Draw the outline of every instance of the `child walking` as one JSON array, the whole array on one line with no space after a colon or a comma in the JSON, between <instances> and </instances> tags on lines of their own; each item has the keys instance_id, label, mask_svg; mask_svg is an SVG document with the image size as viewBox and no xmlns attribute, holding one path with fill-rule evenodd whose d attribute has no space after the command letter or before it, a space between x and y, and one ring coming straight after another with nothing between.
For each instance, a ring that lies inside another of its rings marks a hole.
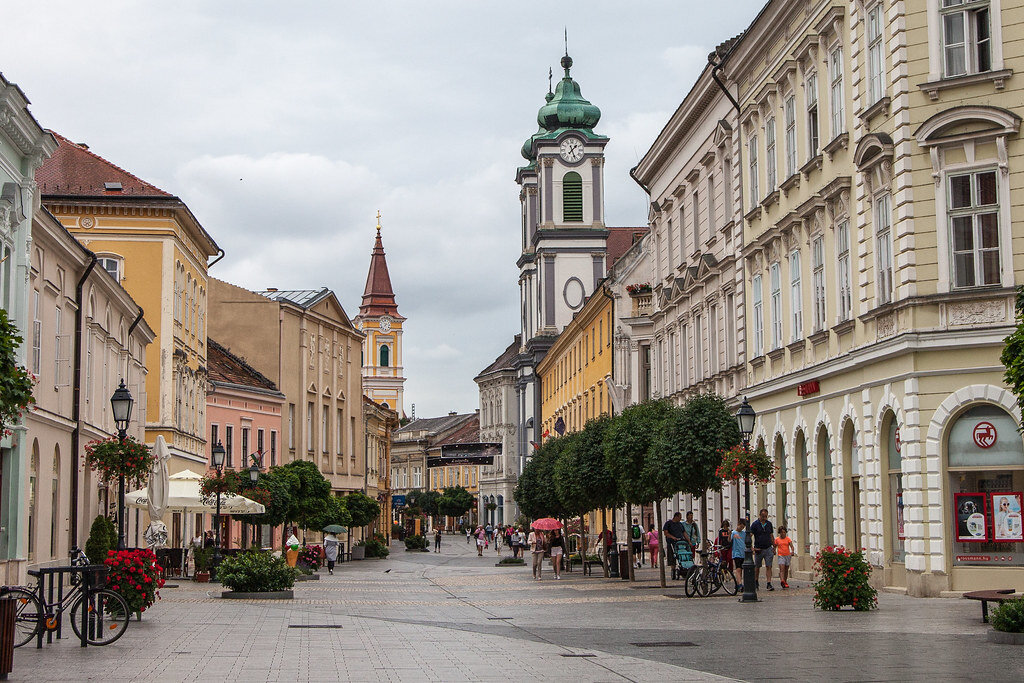
<instances>
[{"instance_id":1,"label":"child walking","mask_svg":"<svg viewBox=\"0 0 1024 683\"><path fill-rule=\"evenodd\" d=\"M791 559L795 554L793 547L792 538L788 537L786 526L780 526L778 532L778 536L774 541L778 561L781 585L783 589L788 589L788 575L791 563Z\"/></svg>"}]
</instances>

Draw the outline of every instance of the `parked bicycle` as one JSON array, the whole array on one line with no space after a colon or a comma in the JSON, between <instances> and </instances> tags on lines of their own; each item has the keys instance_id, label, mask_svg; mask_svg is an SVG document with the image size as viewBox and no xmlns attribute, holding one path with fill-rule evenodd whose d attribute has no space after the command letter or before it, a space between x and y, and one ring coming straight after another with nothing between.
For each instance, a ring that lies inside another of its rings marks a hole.
<instances>
[{"instance_id":1,"label":"parked bicycle","mask_svg":"<svg viewBox=\"0 0 1024 683\"><path fill-rule=\"evenodd\" d=\"M738 591L738 584L730 571L726 569L720 559L721 546L713 545L709 550L699 552L701 563L697 565L686 579L685 586L685 593L687 597L699 596L704 597L711 595L721 589L728 595L735 595Z\"/></svg>"},{"instance_id":2,"label":"parked bicycle","mask_svg":"<svg viewBox=\"0 0 1024 683\"><path fill-rule=\"evenodd\" d=\"M86 642L90 645L106 645L116 641L126 630L131 616L127 602L117 592L101 587L90 587L88 591L84 591L80 573L72 574L70 590L54 602L42 602L38 594L30 588L15 586L0 587L0 597L8 597L17 601L15 623L14 648L27 644L42 631L56 631L62 622L64 613L69 611L71 624L77 637L82 638L82 610L87 610L86 627ZM79 568L89 566L88 558L77 547L72 550L71 565Z\"/></svg>"}]
</instances>

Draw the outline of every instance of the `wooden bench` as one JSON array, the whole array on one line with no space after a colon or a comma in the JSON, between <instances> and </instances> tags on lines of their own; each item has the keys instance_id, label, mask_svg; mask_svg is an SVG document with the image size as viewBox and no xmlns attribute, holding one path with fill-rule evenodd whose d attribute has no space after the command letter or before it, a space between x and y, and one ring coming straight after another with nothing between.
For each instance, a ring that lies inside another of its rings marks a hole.
<instances>
[{"instance_id":1,"label":"wooden bench","mask_svg":"<svg viewBox=\"0 0 1024 683\"><path fill-rule=\"evenodd\" d=\"M566 563L568 571L571 572L573 564L578 564L582 562L584 575L592 575L592 568L594 565L599 566L603 566L601 561L588 560L580 560L578 556L570 556L570 560Z\"/></svg>"},{"instance_id":2,"label":"wooden bench","mask_svg":"<svg viewBox=\"0 0 1024 683\"><path fill-rule=\"evenodd\" d=\"M980 601L982 608L983 623L988 623L988 602L994 602L1001 603L1021 596L1016 594L1013 589L1002 589L1000 590L989 590L968 592L963 594L963 598Z\"/></svg>"}]
</instances>

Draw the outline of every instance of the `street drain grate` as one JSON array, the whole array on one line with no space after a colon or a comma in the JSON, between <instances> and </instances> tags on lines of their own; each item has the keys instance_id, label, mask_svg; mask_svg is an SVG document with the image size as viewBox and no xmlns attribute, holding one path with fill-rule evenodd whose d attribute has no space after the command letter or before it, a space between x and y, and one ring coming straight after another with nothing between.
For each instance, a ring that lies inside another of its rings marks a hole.
<instances>
[{"instance_id":1,"label":"street drain grate","mask_svg":"<svg viewBox=\"0 0 1024 683\"><path fill-rule=\"evenodd\" d=\"M560 657L571 658L591 658L596 657L596 654L561 654Z\"/></svg>"},{"instance_id":2,"label":"street drain grate","mask_svg":"<svg viewBox=\"0 0 1024 683\"><path fill-rule=\"evenodd\" d=\"M311 624L300 624L296 625L289 625L288 628L293 629L341 629L344 627L339 625Z\"/></svg>"},{"instance_id":3,"label":"street drain grate","mask_svg":"<svg viewBox=\"0 0 1024 683\"><path fill-rule=\"evenodd\" d=\"M655 642L642 642L630 643L631 645L642 648L663 647L697 647L696 643L685 641L657 641Z\"/></svg>"},{"instance_id":4,"label":"street drain grate","mask_svg":"<svg viewBox=\"0 0 1024 683\"><path fill-rule=\"evenodd\" d=\"M509 620L514 618L512 617L489 617L486 619L491 620Z\"/></svg>"}]
</instances>

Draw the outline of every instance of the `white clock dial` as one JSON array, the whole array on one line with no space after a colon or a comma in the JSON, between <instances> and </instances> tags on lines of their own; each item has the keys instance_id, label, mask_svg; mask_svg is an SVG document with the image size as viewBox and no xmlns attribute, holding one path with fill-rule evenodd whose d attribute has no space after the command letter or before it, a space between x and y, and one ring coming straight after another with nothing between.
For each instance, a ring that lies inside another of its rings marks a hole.
<instances>
[{"instance_id":1,"label":"white clock dial","mask_svg":"<svg viewBox=\"0 0 1024 683\"><path fill-rule=\"evenodd\" d=\"M573 163L580 161L583 157L584 153L583 143L576 137L569 137L562 141L560 148L560 155L565 161Z\"/></svg>"},{"instance_id":2,"label":"white clock dial","mask_svg":"<svg viewBox=\"0 0 1024 683\"><path fill-rule=\"evenodd\" d=\"M380 330L385 333L389 332L391 328L391 321L386 318L381 321L380 326Z\"/></svg>"}]
</instances>

